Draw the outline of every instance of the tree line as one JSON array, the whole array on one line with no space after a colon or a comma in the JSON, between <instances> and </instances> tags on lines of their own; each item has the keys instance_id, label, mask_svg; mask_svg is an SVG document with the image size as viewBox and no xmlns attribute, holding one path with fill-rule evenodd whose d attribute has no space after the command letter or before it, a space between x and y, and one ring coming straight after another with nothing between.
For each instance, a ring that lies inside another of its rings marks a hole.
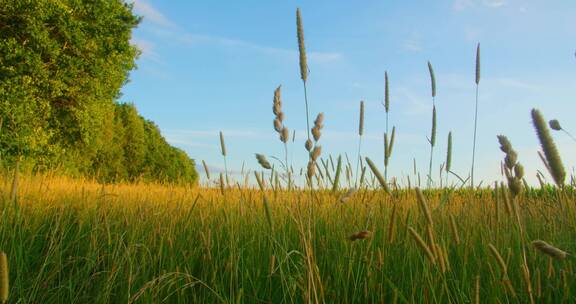
<instances>
[{"instance_id":1,"label":"tree line","mask_svg":"<svg viewBox=\"0 0 576 304\"><path fill-rule=\"evenodd\" d=\"M104 182L131 181L154 181L195 183L197 179L195 164L183 151L168 144L155 124L139 115L134 105L119 102L121 87L127 82L129 73L136 67L135 62L140 52L130 41L133 30L142 19L132 13L132 5L122 0L21 0L17 1L1 1L0 10L0 163L6 169L18 163L37 171L52 170L75 176L92 176Z\"/></svg>"}]
</instances>

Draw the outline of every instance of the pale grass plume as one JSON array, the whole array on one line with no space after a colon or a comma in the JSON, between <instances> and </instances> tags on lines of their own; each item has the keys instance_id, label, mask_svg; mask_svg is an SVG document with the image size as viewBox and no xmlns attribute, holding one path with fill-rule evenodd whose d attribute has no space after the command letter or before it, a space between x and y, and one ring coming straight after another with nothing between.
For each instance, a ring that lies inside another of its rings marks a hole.
<instances>
[{"instance_id":1,"label":"pale grass plume","mask_svg":"<svg viewBox=\"0 0 576 304\"><path fill-rule=\"evenodd\" d=\"M555 259L562 260L566 259L566 258L569 254L566 252L558 248L551 245L544 241L540 240L535 240L531 243L537 250Z\"/></svg>"},{"instance_id":2,"label":"pale grass plume","mask_svg":"<svg viewBox=\"0 0 576 304\"><path fill-rule=\"evenodd\" d=\"M532 109L532 118L535 129L548 164L550 169L550 173L558 186L563 187L566 176L566 172L559 153L555 144L551 136L543 116L538 109Z\"/></svg>"}]
</instances>

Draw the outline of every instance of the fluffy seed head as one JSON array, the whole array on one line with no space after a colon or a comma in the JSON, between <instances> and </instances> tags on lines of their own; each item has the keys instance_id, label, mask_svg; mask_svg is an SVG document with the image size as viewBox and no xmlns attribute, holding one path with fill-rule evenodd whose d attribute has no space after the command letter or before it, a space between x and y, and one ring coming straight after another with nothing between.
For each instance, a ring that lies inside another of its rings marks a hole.
<instances>
[{"instance_id":1,"label":"fluffy seed head","mask_svg":"<svg viewBox=\"0 0 576 304\"><path fill-rule=\"evenodd\" d=\"M226 149L224 139L223 133L221 130L219 134L220 136L221 153L224 156L226 156Z\"/></svg>"},{"instance_id":2,"label":"fluffy seed head","mask_svg":"<svg viewBox=\"0 0 576 304\"><path fill-rule=\"evenodd\" d=\"M275 89L274 93L273 106L273 111L274 115L278 115L281 111L281 107L282 103L281 100L281 86L279 86Z\"/></svg>"},{"instance_id":3,"label":"fluffy seed head","mask_svg":"<svg viewBox=\"0 0 576 304\"><path fill-rule=\"evenodd\" d=\"M435 97L436 95L436 83L434 71L432 66L430 62L428 60L428 67L430 76L431 84L431 93L432 97Z\"/></svg>"},{"instance_id":4,"label":"fluffy seed head","mask_svg":"<svg viewBox=\"0 0 576 304\"><path fill-rule=\"evenodd\" d=\"M389 110L389 81L387 71L385 73L385 110L388 114Z\"/></svg>"},{"instance_id":5,"label":"fluffy seed head","mask_svg":"<svg viewBox=\"0 0 576 304\"><path fill-rule=\"evenodd\" d=\"M436 138L437 123L436 122L436 110L435 106L433 106L433 110L432 125L431 135L430 142L431 146L435 146Z\"/></svg>"},{"instance_id":6,"label":"fluffy seed head","mask_svg":"<svg viewBox=\"0 0 576 304\"><path fill-rule=\"evenodd\" d=\"M281 132L282 128L282 123L278 117L276 117L273 122L274 128L276 132Z\"/></svg>"},{"instance_id":7,"label":"fluffy seed head","mask_svg":"<svg viewBox=\"0 0 576 304\"><path fill-rule=\"evenodd\" d=\"M203 160L202 159L203 168L204 166L205 173L207 177L207 179L210 179L210 176L208 167L205 161Z\"/></svg>"},{"instance_id":8,"label":"fluffy seed head","mask_svg":"<svg viewBox=\"0 0 576 304\"><path fill-rule=\"evenodd\" d=\"M300 8L298 8L296 13L297 17L297 36L298 40L300 69L301 79L306 82L308 74L307 60L305 47L304 40L304 33Z\"/></svg>"},{"instance_id":9,"label":"fluffy seed head","mask_svg":"<svg viewBox=\"0 0 576 304\"><path fill-rule=\"evenodd\" d=\"M477 44L476 61L475 79L475 83L478 85L480 81L480 43Z\"/></svg>"},{"instance_id":10,"label":"fluffy seed head","mask_svg":"<svg viewBox=\"0 0 576 304\"><path fill-rule=\"evenodd\" d=\"M311 159L314 161L316 161L319 157L321 154L321 146L318 146L316 145L310 155Z\"/></svg>"},{"instance_id":11,"label":"fluffy seed head","mask_svg":"<svg viewBox=\"0 0 576 304\"><path fill-rule=\"evenodd\" d=\"M359 129L359 136L361 136L363 135L364 125L364 101L361 101L360 104L360 112Z\"/></svg>"},{"instance_id":12,"label":"fluffy seed head","mask_svg":"<svg viewBox=\"0 0 576 304\"><path fill-rule=\"evenodd\" d=\"M537 250L556 259L562 260L566 258L568 255L568 253L553 246L544 241L540 240L536 240L532 242L532 244Z\"/></svg>"},{"instance_id":13,"label":"fluffy seed head","mask_svg":"<svg viewBox=\"0 0 576 304\"><path fill-rule=\"evenodd\" d=\"M311 159L308 163L307 168L307 176L309 180L313 180L312 179L315 175L316 166L314 162Z\"/></svg>"},{"instance_id":14,"label":"fluffy seed head","mask_svg":"<svg viewBox=\"0 0 576 304\"><path fill-rule=\"evenodd\" d=\"M289 139L289 132L288 128L284 127L283 127L280 133L280 138L283 143L287 143Z\"/></svg>"},{"instance_id":15,"label":"fluffy seed head","mask_svg":"<svg viewBox=\"0 0 576 304\"><path fill-rule=\"evenodd\" d=\"M313 142L309 139L305 142L305 146L306 150L310 152L312 150L313 146Z\"/></svg>"},{"instance_id":16,"label":"fluffy seed head","mask_svg":"<svg viewBox=\"0 0 576 304\"><path fill-rule=\"evenodd\" d=\"M542 115L537 109L533 109L531 113L533 122L536 132L538 136L548 164L550 168L550 172L555 181L558 186L563 186L566 175L566 173L560 157L560 155L552 138L549 132L548 128Z\"/></svg>"},{"instance_id":17,"label":"fluffy seed head","mask_svg":"<svg viewBox=\"0 0 576 304\"><path fill-rule=\"evenodd\" d=\"M258 162L264 169L270 169L272 168L271 165L264 155L256 153L255 155Z\"/></svg>"},{"instance_id":18,"label":"fluffy seed head","mask_svg":"<svg viewBox=\"0 0 576 304\"><path fill-rule=\"evenodd\" d=\"M554 130L558 131L562 130L562 128L558 120L554 119L555 120L550 120L549 123L550 128Z\"/></svg>"}]
</instances>

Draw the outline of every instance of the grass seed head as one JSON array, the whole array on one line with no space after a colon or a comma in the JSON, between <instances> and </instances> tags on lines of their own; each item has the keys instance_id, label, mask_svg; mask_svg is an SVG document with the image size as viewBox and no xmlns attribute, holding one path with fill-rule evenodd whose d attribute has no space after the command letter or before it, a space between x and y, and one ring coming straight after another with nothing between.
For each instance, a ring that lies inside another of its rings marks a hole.
<instances>
[{"instance_id":1,"label":"grass seed head","mask_svg":"<svg viewBox=\"0 0 576 304\"><path fill-rule=\"evenodd\" d=\"M549 132L548 128L544 119L540 111L536 109L532 109L532 118L534 126L542 147L546 159L550 169L550 173L559 187L563 186L566 176L566 172L563 165L561 160L560 155L554 142Z\"/></svg>"},{"instance_id":2,"label":"grass seed head","mask_svg":"<svg viewBox=\"0 0 576 304\"><path fill-rule=\"evenodd\" d=\"M568 253L551 245L544 241L540 240L536 240L532 242L532 244L537 250L556 259L561 260L565 259L568 255Z\"/></svg>"},{"instance_id":3,"label":"grass seed head","mask_svg":"<svg viewBox=\"0 0 576 304\"><path fill-rule=\"evenodd\" d=\"M306 52L304 40L304 33L300 8L298 8L296 13L297 17L297 33L299 52L299 57L300 69L301 79L306 82L308 74L308 70Z\"/></svg>"},{"instance_id":4,"label":"grass seed head","mask_svg":"<svg viewBox=\"0 0 576 304\"><path fill-rule=\"evenodd\" d=\"M558 131L562 130L562 128L558 120L554 119L555 120L550 120L549 123L550 128L556 131Z\"/></svg>"}]
</instances>

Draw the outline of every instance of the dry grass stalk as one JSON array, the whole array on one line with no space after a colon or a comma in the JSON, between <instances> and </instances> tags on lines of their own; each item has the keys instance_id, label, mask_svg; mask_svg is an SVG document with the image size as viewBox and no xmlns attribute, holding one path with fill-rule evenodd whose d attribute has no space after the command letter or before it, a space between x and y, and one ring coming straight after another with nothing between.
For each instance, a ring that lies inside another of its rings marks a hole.
<instances>
[{"instance_id":1,"label":"dry grass stalk","mask_svg":"<svg viewBox=\"0 0 576 304\"><path fill-rule=\"evenodd\" d=\"M435 265L436 264L435 259L435 257L430 249L426 243L422 238L412 227L408 227L408 229L410 233L416 242L418 246L423 252L426 256L430 262L430 263Z\"/></svg>"},{"instance_id":2,"label":"dry grass stalk","mask_svg":"<svg viewBox=\"0 0 576 304\"><path fill-rule=\"evenodd\" d=\"M3 303L7 303L9 294L9 268L7 256L4 252L0 252L0 303L5 304Z\"/></svg>"},{"instance_id":3,"label":"dry grass stalk","mask_svg":"<svg viewBox=\"0 0 576 304\"><path fill-rule=\"evenodd\" d=\"M455 219L453 215L450 215L450 221L452 234L456 245L459 245L460 243L460 239L457 226Z\"/></svg>"},{"instance_id":4,"label":"dry grass stalk","mask_svg":"<svg viewBox=\"0 0 576 304\"><path fill-rule=\"evenodd\" d=\"M436 244L434 234L434 230L432 226L433 225L428 224L427 226L426 224L426 231L429 243L429 246L431 250L433 255L438 259L440 259L439 252L437 252Z\"/></svg>"},{"instance_id":5,"label":"dry grass stalk","mask_svg":"<svg viewBox=\"0 0 576 304\"><path fill-rule=\"evenodd\" d=\"M531 281L531 276L530 271L527 264L525 253L523 255L523 261L522 266L521 264L523 278L525 282L525 285L526 291L529 297L530 301L531 304L534 304L534 299Z\"/></svg>"},{"instance_id":6,"label":"dry grass stalk","mask_svg":"<svg viewBox=\"0 0 576 304\"><path fill-rule=\"evenodd\" d=\"M395 202L394 205L392 209L392 214L391 212L390 220L388 228L388 239L389 243L392 243L394 241L395 225L396 218L397 214L397 205Z\"/></svg>"},{"instance_id":7,"label":"dry grass stalk","mask_svg":"<svg viewBox=\"0 0 576 304\"><path fill-rule=\"evenodd\" d=\"M429 210L428 204L420 188L416 187L416 191L418 203L421 211L425 217L428 224L428 225L432 226L433 225L433 221L430 209Z\"/></svg>"},{"instance_id":8,"label":"dry grass stalk","mask_svg":"<svg viewBox=\"0 0 576 304\"><path fill-rule=\"evenodd\" d=\"M442 273L444 273L448 270L447 269L446 257L444 256L442 248L437 244L434 244L434 246L436 253L437 260L439 261L440 269Z\"/></svg>"},{"instance_id":9,"label":"dry grass stalk","mask_svg":"<svg viewBox=\"0 0 576 304\"><path fill-rule=\"evenodd\" d=\"M476 275L475 282L475 290L474 303L476 304L480 304L480 275Z\"/></svg>"},{"instance_id":10,"label":"dry grass stalk","mask_svg":"<svg viewBox=\"0 0 576 304\"><path fill-rule=\"evenodd\" d=\"M256 171L254 171L254 174L258 184L261 191L263 191L265 190L265 186L264 181L260 173Z\"/></svg>"},{"instance_id":11,"label":"dry grass stalk","mask_svg":"<svg viewBox=\"0 0 576 304\"><path fill-rule=\"evenodd\" d=\"M532 242L532 244L537 250L555 259L562 260L566 259L566 258L569 254L566 252L547 243L547 242L540 240L536 240Z\"/></svg>"},{"instance_id":12,"label":"dry grass stalk","mask_svg":"<svg viewBox=\"0 0 576 304\"><path fill-rule=\"evenodd\" d=\"M488 245L491 252L495 259L496 259L501 271L503 279L507 277L507 266L504 260L497 249L491 244Z\"/></svg>"}]
</instances>

